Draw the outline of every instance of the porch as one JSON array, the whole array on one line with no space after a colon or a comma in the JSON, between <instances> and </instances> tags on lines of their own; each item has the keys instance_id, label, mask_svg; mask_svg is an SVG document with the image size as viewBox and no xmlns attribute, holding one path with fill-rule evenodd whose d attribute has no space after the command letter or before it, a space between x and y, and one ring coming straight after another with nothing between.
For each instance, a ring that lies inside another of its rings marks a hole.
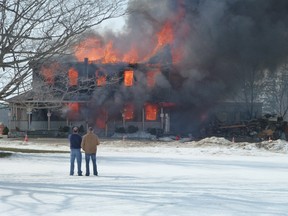
<instances>
[{"instance_id":1,"label":"porch","mask_svg":"<svg viewBox=\"0 0 288 216\"><path fill-rule=\"evenodd\" d=\"M34 120L29 123L28 120L14 120L16 121L11 120L9 123L9 128L11 128L9 133L9 137L23 137L27 134L30 137L58 137L63 138L68 137L69 133L71 133L71 129L75 126L80 127L80 134L82 135L86 133L89 124L85 121L36 121ZM106 127L104 128L95 128L95 132L101 137L110 137L114 134L117 129L122 128L127 132L129 131L128 128L131 127L137 128L138 131L146 131L153 128L161 129L161 121L145 121L141 122L131 121L125 122L123 125L123 121L114 121L112 122L107 122Z\"/></svg>"}]
</instances>

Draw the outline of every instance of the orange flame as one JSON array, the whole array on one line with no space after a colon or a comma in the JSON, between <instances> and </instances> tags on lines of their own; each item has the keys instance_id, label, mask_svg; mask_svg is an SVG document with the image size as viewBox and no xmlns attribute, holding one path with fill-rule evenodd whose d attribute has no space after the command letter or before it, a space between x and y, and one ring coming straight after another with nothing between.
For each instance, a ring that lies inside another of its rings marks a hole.
<instances>
[{"instance_id":1,"label":"orange flame","mask_svg":"<svg viewBox=\"0 0 288 216\"><path fill-rule=\"evenodd\" d=\"M101 63L113 63L120 62L137 63L146 62L150 59L166 45L170 45L172 54L172 59L173 63L181 61L183 57L183 53L185 45L185 41L190 30L185 20L185 16L186 12L185 3L183 0L178 0L178 5L177 10L175 15L171 14L171 16L159 26L159 31L150 36L151 40L149 46L139 46L139 41L133 43L127 46L131 48L124 50L122 49L120 50L116 47L123 47L123 44L116 44L117 40L112 39L108 39L108 37L102 38L101 36L93 35L81 42L75 46L75 56L78 61L83 61L84 58L87 58L91 61L98 61ZM121 35L124 37L127 35Z\"/></svg>"},{"instance_id":2,"label":"orange flame","mask_svg":"<svg viewBox=\"0 0 288 216\"><path fill-rule=\"evenodd\" d=\"M104 74L100 74L99 71L96 71L96 82L97 86L105 86L106 84L106 76Z\"/></svg>"},{"instance_id":3,"label":"orange flame","mask_svg":"<svg viewBox=\"0 0 288 216\"><path fill-rule=\"evenodd\" d=\"M114 42L112 40L105 43L95 36L88 38L82 42L79 43L75 48L75 56L78 61L83 61L84 58L88 58L91 61L99 61L102 63L109 63L126 62L133 63L147 61L153 56L162 48L166 45L172 43L174 39L173 27L171 22L167 21L163 26L159 32L155 36L154 41L151 43L157 45L144 57L140 60L139 53L140 53L132 43L131 45L131 49L127 52L123 54L117 50L114 46Z\"/></svg>"},{"instance_id":4,"label":"orange flame","mask_svg":"<svg viewBox=\"0 0 288 216\"><path fill-rule=\"evenodd\" d=\"M70 111L74 112L78 112L79 110L79 103L69 103L68 106L70 110Z\"/></svg>"},{"instance_id":5,"label":"orange flame","mask_svg":"<svg viewBox=\"0 0 288 216\"><path fill-rule=\"evenodd\" d=\"M78 84L78 71L74 68L70 68L68 72L69 81L69 85L72 86L74 86Z\"/></svg>"},{"instance_id":6,"label":"orange flame","mask_svg":"<svg viewBox=\"0 0 288 216\"><path fill-rule=\"evenodd\" d=\"M76 57L78 61L83 61L84 58L88 58L91 61L95 61L103 58L104 54L103 44L101 40L98 37L94 36L96 37L92 37L88 38L81 42L76 46L75 47L74 51L75 53L75 57Z\"/></svg>"},{"instance_id":7,"label":"orange flame","mask_svg":"<svg viewBox=\"0 0 288 216\"><path fill-rule=\"evenodd\" d=\"M139 62L139 58L138 53L136 49L137 48L132 48L129 52L125 54L123 58L123 62L136 63L137 63L138 60Z\"/></svg>"},{"instance_id":8,"label":"orange flame","mask_svg":"<svg viewBox=\"0 0 288 216\"><path fill-rule=\"evenodd\" d=\"M68 116L70 119L77 119L77 118L79 115L79 103L69 103L68 106L69 109Z\"/></svg>"},{"instance_id":9,"label":"orange flame","mask_svg":"<svg viewBox=\"0 0 288 216\"><path fill-rule=\"evenodd\" d=\"M145 107L146 116L146 120L150 120L152 121L157 119L158 106L155 104L146 104Z\"/></svg>"},{"instance_id":10,"label":"orange flame","mask_svg":"<svg viewBox=\"0 0 288 216\"><path fill-rule=\"evenodd\" d=\"M106 76L99 76L97 79L97 86L105 86L106 84Z\"/></svg>"},{"instance_id":11,"label":"orange flame","mask_svg":"<svg viewBox=\"0 0 288 216\"><path fill-rule=\"evenodd\" d=\"M81 41L77 46L76 45L74 50L75 52L75 56L78 61L83 61L84 58L88 58L90 62L91 61L99 61L104 64L111 63L123 62L136 63L139 59L138 55L138 51L134 48L130 48L132 49L126 53L122 54L120 54L114 46L114 44L112 40L111 40L106 43L102 42L97 36L93 36L93 37L85 39L82 43Z\"/></svg>"},{"instance_id":12,"label":"orange flame","mask_svg":"<svg viewBox=\"0 0 288 216\"><path fill-rule=\"evenodd\" d=\"M124 85L128 87L133 85L133 82L134 74L133 70L126 70L124 73Z\"/></svg>"},{"instance_id":13,"label":"orange flame","mask_svg":"<svg viewBox=\"0 0 288 216\"><path fill-rule=\"evenodd\" d=\"M159 48L160 48L168 44L171 44L173 42L174 38L173 27L171 23L172 22L166 22L159 33L157 35L158 43L156 49Z\"/></svg>"},{"instance_id":14,"label":"orange flame","mask_svg":"<svg viewBox=\"0 0 288 216\"><path fill-rule=\"evenodd\" d=\"M113 43L111 40L107 45L105 49L103 60L103 63L115 63L119 61L118 57L117 59L117 54L115 50L113 48Z\"/></svg>"}]
</instances>

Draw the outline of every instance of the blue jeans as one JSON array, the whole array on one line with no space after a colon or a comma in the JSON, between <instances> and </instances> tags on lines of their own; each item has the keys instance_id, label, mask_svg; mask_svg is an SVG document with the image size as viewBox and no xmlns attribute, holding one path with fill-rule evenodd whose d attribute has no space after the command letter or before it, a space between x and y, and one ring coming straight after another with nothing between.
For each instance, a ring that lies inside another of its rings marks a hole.
<instances>
[{"instance_id":1,"label":"blue jeans","mask_svg":"<svg viewBox=\"0 0 288 216\"><path fill-rule=\"evenodd\" d=\"M94 154L87 154L85 153L86 169L86 176L89 176L90 174L90 167L89 169L90 157L92 160L93 170L93 174L96 175L98 175L97 169L96 158L96 153Z\"/></svg>"},{"instance_id":2,"label":"blue jeans","mask_svg":"<svg viewBox=\"0 0 288 216\"><path fill-rule=\"evenodd\" d=\"M71 150L70 153L70 175L73 175L74 173L74 164L76 158L77 163L78 175L82 175L81 166L82 158L81 149L69 149Z\"/></svg>"}]
</instances>

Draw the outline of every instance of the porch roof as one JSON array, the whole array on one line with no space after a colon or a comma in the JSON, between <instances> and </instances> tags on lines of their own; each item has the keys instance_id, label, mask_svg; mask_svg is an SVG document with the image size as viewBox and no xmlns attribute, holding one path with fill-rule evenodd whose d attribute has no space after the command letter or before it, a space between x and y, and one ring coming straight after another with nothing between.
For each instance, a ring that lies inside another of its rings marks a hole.
<instances>
[{"instance_id":1,"label":"porch roof","mask_svg":"<svg viewBox=\"0 0 288 216\"><path fill-rule=\"evenodd\" d=\"M71 103L88 103L90 99L82 97L81 97L70 99L66 99L59 96L58 97L54 95L52 98L51 95L46 95L46 97L42 95L39 98L39 95L32 91L29 91L24 93L8 99L4 101L9 103L10 106L15 106L19 108L23 108L32 107L36 109L44 109L55 108L63 106L64 104Z\"/></svg>"}]
</instances>

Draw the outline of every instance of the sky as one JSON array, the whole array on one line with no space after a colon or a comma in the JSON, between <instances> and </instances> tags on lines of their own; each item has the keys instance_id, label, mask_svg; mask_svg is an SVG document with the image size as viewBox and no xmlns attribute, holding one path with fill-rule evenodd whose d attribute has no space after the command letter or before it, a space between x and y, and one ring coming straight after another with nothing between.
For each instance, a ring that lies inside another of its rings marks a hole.
<instances>
[{"instance_id":1,"label":"sky","mask_svg":"<svg viewBox=\"0 0 288 216\"><path fill-rule=\"evenodd\" d=\"M102 141L98 149L97 160L99 176L69 176L69 148L66 139L60 140L49 140L31 139L27 142L1 139L0 147L9 147L26 149L61 150L67 151L67 153L43 154L14 153L10 158L0 158L1 171L0 176L0 207L1 215L10 216L52 215L61 216L85 215L116 216L120 215L147 216L175 215L180 216L189 216L193 215L202 216L212 215L216 216L245 216L249 215L258 216L283 216L288 215L288 191L287 187L288 177L288 171L287 142L279 140L272 143L261 143L269 149L257 148L256 143L233 143L222 138L211 138L196 142L188 142L174 141L170 142L115 140ZM83 159L82 170L85 171L85 165Z\"/></svg>"},{"instance_id":2,"label":"sky","mask_svg":"<svg viewBox=\"0 0 288 216\"><path fill-rule=\"evenodd\" d=\"M97 31L104 32L108 30L111 31L115 32L113 33L121 32L124 26L125 26L125 22L126 16L122 16L122 17L108 19L104 21L100 24L95 27L96 28L95 30Z\"/></svg>"}]
</instances>

